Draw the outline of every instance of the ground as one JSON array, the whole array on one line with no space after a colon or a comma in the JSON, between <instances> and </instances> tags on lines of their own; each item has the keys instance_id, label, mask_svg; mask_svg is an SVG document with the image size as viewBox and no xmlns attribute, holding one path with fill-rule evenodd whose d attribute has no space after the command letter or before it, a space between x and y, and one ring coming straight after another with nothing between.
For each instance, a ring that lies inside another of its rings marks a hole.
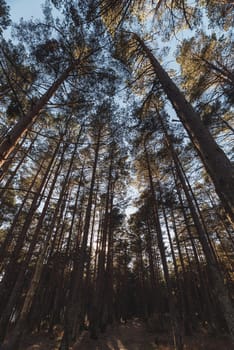
<instances>
[{"instance_id":1,"label":"ground","mask_svg":"<svg viewBox=\"0 0 234 350\"><path fill-rule=\"evenodd\" d=\"M137 319L133 319L132 321L129 321L125 324L117 325L113 327L107 332L101 335L97 341L85 337L79 342L74 346L74 350L88 350L86 349L95 350L157 350L158 348L155 343L155 338L153 334L147 333L144 325L141 321Z\"/></svg>"},{"instance_id":2,"label":"ground","mask_svg":"<svg viewBox=\"0 0 234 350\"><path fill-rule=\"evenodd\" d=\"M159 335L155 336L155 334L148 332L144 323L140 320L136 318L124 324L116 325L108 329L105 333L101 334L98 340L90 340L88 332L84 332L79 339L70 350L173 350L172 344L170 342L170 337L167 335ZM185 350L234 350L234 347L226 337L218 337L199 334L195 336L185 339ZM50 339L49 335L43 334L38 334L30 337L24 341L20 350L57 350L56 344L54 339Z\"/></svg>"}]
</instances>

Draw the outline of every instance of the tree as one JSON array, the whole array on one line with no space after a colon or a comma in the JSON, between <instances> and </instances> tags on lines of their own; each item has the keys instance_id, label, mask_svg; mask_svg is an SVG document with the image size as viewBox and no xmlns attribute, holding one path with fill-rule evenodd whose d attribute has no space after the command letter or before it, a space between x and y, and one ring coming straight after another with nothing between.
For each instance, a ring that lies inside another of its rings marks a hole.
<instances>
[{"instance_id":1,"label":"tree","mask_svg":"<svg viewBox=\"0 0 234 350\"><path fill-rule=\"evenodd\" d=\"M41 111L46 105L55 92L68 77L71 72L77 67L79 60L75 60L62 74L52 85L47 91L24 117L18 121L16 125L12 129L6 136L0 146L0 152L1 156L0 165L1 166L5 163L8 157L14 149L17 144L22 136L27 132L30 126L34 123L36 119L40 114Z\"/></svg>"},{"instance_id":2,"label":"tree","mask_svg":"<svg viewBox=\"0 0 234 350\"><path fill-rule=\"evenodd\" d=\"M231 103L232 77L231 65L227 57L229 28L226 34L209 35L200 31L200 19L210 8L208 3L179 1L84 1L50 0L44 5L44 19L22 21L14 26L15 42L1 40L0 132L3 161L0 192L1 209L0 244L0 334L3 349L17 349L28 335L46 331L51 335L55 327L61 333L54 346L68 350L76 341L82 331L88 329L92 338L96 338L114 322L126 323L129 318L140 317L157 334L164 332L175 349L182 349L189 338L183 337L207 328L213 334L227 332L233 338L233 231L224 209L233 216L233 196L230 190L233 184L231 163L218 145L220 141L227 155L231 148L226 141L232 131L228 109ZM163 66L167 64L167 45L172 37L184 35L190 27L195 27L197 35L182 44L178 59L181 65L181 89L158 62L163 59ZM225 121L225 131L208 123L214 114ZM168 102L172 104L178 116L176 120ZM60 13L59 19L54 18L54 6ZM155 33L163 46L162 51L157 45ZM214 10L208 19L220 17ZM158 60L152 52L158 48ZM182 93L184 87L187 100Z\"/></svg>"},{"instance_id":3,"label":"tree","mask_svg":"<svg viewBox=\"0 0 234 350\"><path fill-rule=\"evenodd\" d=\"M3 29L5 29L9 26L11 21L10 20L9 13L10 7L7 5L5 0L1 0L0 3L0 34L2 34Z\"/></svg>"},{"instance_id":4,"label":"tree","mask_svg":"<svg viewBox=\"0 0 234 350\"><path fill-rule=\"evenodd\" d=\"M205 167L215 186L216 191L231 221L233 222L233 206L234 200L231 189L234 187L233 181L233 169L230 161L220 147L218 146L209 132L203 124L199 116L185 98L183 94L169 76L163 68L142 39L136 34L130 33L130 45L132 53L125 52L126 56L134 54L137 52L142 53L146 56L152 66L154 72L164 91L174 108L178 116L186 130L193 144ZM126 50L129 45L126 41L123 44Z\"/></svg>"}]
</instances>

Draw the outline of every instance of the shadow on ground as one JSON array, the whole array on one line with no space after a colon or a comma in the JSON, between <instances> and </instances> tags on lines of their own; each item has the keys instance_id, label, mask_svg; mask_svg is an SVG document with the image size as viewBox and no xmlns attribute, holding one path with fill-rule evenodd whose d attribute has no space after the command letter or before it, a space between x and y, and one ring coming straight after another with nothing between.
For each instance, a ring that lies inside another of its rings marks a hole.
<instances>
[{"instance_id":1,"label":"shadow on ground","mask_svg":"<svg viewBox=\"0 0 234 350\"><path fill-rule=\"evenodd\" d=\"M158 350L158 348L154 342L154 336L148 333L147 332L145 326L141 321L137 319L133 319L126 324L114 326L105 333L100 335L99 340L90 340L88 333L81 341L77 342L73 348L73 350Z\"/></svg>"}]
</instances>

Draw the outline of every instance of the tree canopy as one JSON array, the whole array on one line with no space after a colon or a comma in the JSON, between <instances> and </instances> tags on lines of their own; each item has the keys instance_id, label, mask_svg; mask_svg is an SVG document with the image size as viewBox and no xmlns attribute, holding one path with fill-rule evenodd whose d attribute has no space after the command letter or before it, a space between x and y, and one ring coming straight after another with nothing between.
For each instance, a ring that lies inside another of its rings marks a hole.
<instances>
[{"instance_id":1,"label":"tree canopy","mask_svg":"<svg viewBox=\"0 0 234 350\"><path fill-rule=\"evenodd\" d=\"M0 0L0 275L0 350L24 349L28 335L52 333L55 328L61 331L59 337L53 340L57 349L71 349L86 329L94 340L111 325L136 317L143 319L149 329L159 338L166 334L171 349L182 350L190 347L194 338L209 333L227 337L227 345L234 340L233 271L234 228L233 107L233 86L234 82L231 13L234 7L230 2L203 1L93 0L83 1L61 0L46 0L43 6L43 18L22 18L17 24L10 21L11 9L4 0Z\"/></svg>"}]
</instances>

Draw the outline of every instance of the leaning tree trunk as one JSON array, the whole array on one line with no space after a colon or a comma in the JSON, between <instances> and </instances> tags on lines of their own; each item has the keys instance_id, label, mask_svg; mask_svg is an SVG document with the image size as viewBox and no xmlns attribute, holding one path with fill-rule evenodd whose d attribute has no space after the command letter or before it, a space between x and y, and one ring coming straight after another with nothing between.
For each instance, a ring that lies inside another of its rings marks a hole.
<instances>
[{"instance_id":1,"label":"leaning tree trunk","mask_svg":"<svg viewBox=\"0 0 234 350\"><path fill-rule=\"evenodd\" d=\"M8 258L9 258L8 254L9 254L8 250L10 245L12 244L13 239L15 239L15 228L18 223L19 220L24 208L26 203L27 203L29 196L32 192L34 186L38 178L44 163L45 163L45 160L43 160L40 165L33 179L33 180L28 189L18 210L18 211L15 215L14 219L8 232L0 247L0 274L3 270L4 266L3 262L7 254ZM15 267L16 261L18 257L18 255L15 260L13 266L13 270ZM22 237L19 237L18 240L22 242ZM0 295L1 297L1 292Z\"/></svg>"},{"instance_id":2,"label":"leaning tree trunk","mask_svg":"<svg viewBox=\"0 0 234 350\"><path fill-rule=\"evenodd\" d=\"M148 58L166 94L173 106L179 118L187 131L192 142L206 169L214 184L217 193L224 207L231 222L234 224L234 173L232 164L225 154L215 141L209 131L204 125L200 117L193 108L191 104L186 100L183 94L169 76L152 53L145 43L137 34L133 34L134 37L139 44L144 53Z\"/></svg>"},{"instance_id":3,"label":"leaning tree trunk","mask_svg":"<svg viewBox=\"0 0 234 350\"><path fill-rule=\"evenodd\" d=\"M60 169L61 169L62 163L64 159L65 147L64 147L58 163L56 167L55 173L45 202L40 216L37 223L33 236L33 238L31 242L24 261L21 264L21 268L16 280L15 284L12 290L7 304L5 309L1 316L0 323L0 333L2 338L7 329L7 326L14 307L19 299L19 296L22 291L25 282L24 280L26 272L30 265L29 265L41 230L44 219L48 210L49 204L51 200L51 197L55 187ZM24 327L20 326L13 330L13 334L12 338L9 343L9 337L5 337L6 339L6 347L8 343L13 344L11 349L17 349L18 344ZM30 219L30 223L26 230L28 230L32 221ZM26 232L23 233L26 234Z\"/></svg>"},{"instance_id":4,"label":"leaning tree trunk","mask_svg":"<svg viewBox=\"0 0 234 350\"><path fill-rule=\"evenodd\" d=\"M12 170L10 175L5 184L4 183L4 188L1 189L0 198L2 198L7 190L12 181L17 173L18 170L25 160L30 152L38 135L32 140L27 150L24 151L23 150L22 147L27 137L27 135L25 135L21 140L21 142L15 147L14 151L4 164L3 169L1 169L0 176L0 183L4 178L7 173L8 173L8 169L11 167L13 159L16 160L16 154L21 151L23 151L23 152L23 154L21 158L16 166L14 170Z\"/></svg>"},{"instance_id":5,"label":"leaning tree trunk","mask_svg":"<svg viewBox=\"0 0 234 350\"><path fill-rule=\"evenodd\" d=\"M79 58L72 61L60 76L50 87L40 99L33 105L31 109L25 116L20 119L17 123L9 132L1 143L0 146L0 169L8 159L9 155L13 152L16 146L23 135L28 131L29 127L33 124L40 114L40 113L49 101L50 99L69 76L69 74L75 70L79 65L81 63ZM99 50L99 48L92 50L88 50L87 55L82 58L82 62L87 61L94 52ZM4 172L4 169L1 170Z\"/></svg>"},{"instance_id":6,"label":"leaning tree trunk","mask_svg":"<svg viewBox=\"0 0 234 350\"><path fill-rule=\"evenodd\" d=\"M58 144L44 174L37 191L34 196L29 209L17 238L16 239L15 245L10 257L9 262L5 269L3 279L1 283L0 297L1 301L0 305L6 306L8 304L7 300L11 298L11 295L14 289L13 287L16 282L15 280L11 282L12 284L12 288L5 291L5 287L4 287L7 283L7 281L12 279L12 271L14 271L16 264L25 241L26 236L36 211L41 202L42 197L48 180L52 174L52 168L59 149L59 142ZM9 231L9 235L8 239L11 239L11 235L13 238L15 226L18 223L15 219L19 218L17 214L13 222ZM0 331L0 340L4 333L4 328L1 324L1 321L4 316L5 311L1 310ZM7 248L8 242L6 242L5 248ZM7 311L11 312L12 308ZM17 278L18 281L18 275Z\"/></svg>"},{"instance_id":7,"label":"leaning tree trunk","mask_svg":"<svg viewBox=\"0 0 234 350\"><path fill-rule=\"evenodd\" d=\"M40 114L42 110L61 85L68 77L71 72L77 67L79 63L79 59L77 59L68 66L60 76L50 87L42 97L33 105L31 109L25 116L20 119L17 123L9 132L6 136L3 141L0 145L0 169L1 167L3 172L4 170L2 167L7 160L9 156L14 150L19 141L24 134L28 131L29 127L33 124ZM88 53L86 58L87 58L93 53Z\"/></svg>"},{"instance_id":8,"label":"leaning tree trunk","mask_svg":"<svg viewBox=\"0 0 234 350\"><path fill-rule=\"evenodd\" d=\"M12 253L12 256L9 263L15 265L16 262L19 256L19 254L24 242L25 236L29 228L34 214L39 206L48 180L52 173L51 169L58 152L61 143L58 143L48 165L37 190L34 196L26 217L23 224L21 231L16 241L14 249ZM12 236L14 232L15 226L19 217L18 213L17 213L10 228L8 232L8 236ZM39 170L37 175L36 173L33 184L39 174ZM27 195L26 195L22 204L23 204ZM24 209L20 207L20 211ZM4 249L8 247L4 245ZM1 253L0 255L0 263L1 261ZM1 247L0 252L3 252ZM44 161L41 163L44 164ZM30 191L31 185L29 189ZM1 291L0 294L1 297ZM42 164L40 167L41 168Z\"/></svg>"},{"instance_id":9,"label":"leaning tree trunk","mask_svg":"<svg viewBox=\"0 0 234 350\"><path fill-rule=\"evenodd\" d=\"M198 294L198 289L201 289L203 298L202 297L203 302L201 302L201 298L198 296L196 297L198 298L203 320L212 320L213 311L213 307L208 288L208 284L201 267L201 258L199 255L198 249L194 239L187 211L186 211L184 206L188 204L183 202L181 190L178 186L177 176L176 175L174 169L171 169L173 176L177 194L185 225L188 236L189 243L191 246L193 254L192 255L192 261L195 261L196 268L198 273L198 281L195 291L197 296ZM191 266L190 255L187 250L187 246L185 244L186 250L186 255L189 262L190 272L193 270L193 266ZM190 305L195 304L195 302Z\"/></svg>"}]
</instances>

